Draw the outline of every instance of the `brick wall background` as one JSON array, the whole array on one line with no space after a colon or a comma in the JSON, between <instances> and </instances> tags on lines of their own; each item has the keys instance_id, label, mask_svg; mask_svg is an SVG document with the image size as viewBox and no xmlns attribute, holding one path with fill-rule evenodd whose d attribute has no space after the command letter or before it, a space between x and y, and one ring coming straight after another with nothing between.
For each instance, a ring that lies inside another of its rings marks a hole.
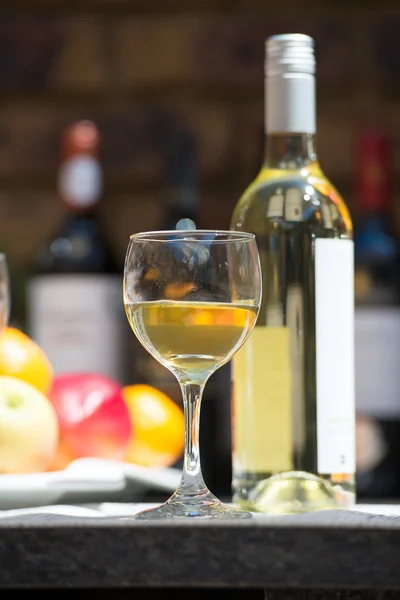
<instances>
[{"instance_id":1,"label":"brick wall background","mask_svg":"<svg viewBox=\"0 0 400 600\"><path fill-rule=\"evenodd\" d=\"M75 118L93 118L103 133L103 159L106 187L101 212L109 234L123 259L129 233L161 226L164 206L165 156L169 131L183 123L194 130L198 142L202 227L226 227L238 196L257 171L260 152L260 133L263 120L263 48L266 35L295 31L309 33L316 38L318 66L318 149L324 170L351 203L354 137L357 130L366 126L383 127L393 138L398 190L400 175L400 8L397 0L351 2L310 1L307 5L291 0L281 0L272 4L267 0L13 0L2 0L0 7L0 241L14 263L25 268L36 246L53 231L61 215L56 189L58 139L63 127Z\"/></svg>"}]
</instances>

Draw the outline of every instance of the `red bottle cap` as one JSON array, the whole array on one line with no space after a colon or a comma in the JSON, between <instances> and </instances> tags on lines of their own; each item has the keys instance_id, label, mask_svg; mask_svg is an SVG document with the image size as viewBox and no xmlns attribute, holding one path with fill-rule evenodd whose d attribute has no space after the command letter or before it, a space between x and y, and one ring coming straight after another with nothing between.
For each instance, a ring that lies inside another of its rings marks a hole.
<instances>
[{"instance_id":1,"label":"red bottle cap","mask_svg":"<svg viewBox=\"0 0 400 600\"><path fill-rule=\"evenodd\" d=\"M62 161L78 154L84 154L98 159L100 140L100 134L98 129L94 123L88 120L84 120L75 123L68 127L64 132L61 149L62 153Z\"/></svg>"}]
</instances>

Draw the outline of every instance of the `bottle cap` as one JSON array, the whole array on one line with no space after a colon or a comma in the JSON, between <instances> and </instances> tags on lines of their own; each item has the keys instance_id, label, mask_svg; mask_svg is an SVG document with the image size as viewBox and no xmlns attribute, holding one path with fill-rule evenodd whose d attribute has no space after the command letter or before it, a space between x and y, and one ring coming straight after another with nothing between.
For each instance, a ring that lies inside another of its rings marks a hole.
<instances>
[{"instance_id":1,"label":"bottle cap","mask_svg":"<svg viewBox=\"0 0 400 600\"><path fill-rule=\"evenodd\" d=\"M266 41L265 74L266 93L265 120L267 133L300 133L314 135L316 130L315 103L315 66L314 41L310 36L302 34L282 34L269 37Z\"/></svg>"},{"instance_id":2,"label":"bottle cap","mask_svg":"<svg viewBox=\"0 0 400 600\"><path fill-rule=\"evenodd\" d=\"M314 39L307 35L306 34L285 34L275 35L267 38L265 48L265 72L267 77L278 76L293 73L300 73L308 75L315 75L315 69Z\"/></svg>"},{"instance_id":3,"label":"bottle cap","mask_svg":"<svg viewBox=\"0 0 400 600\"><path fill-rule=\"evenodd\" d=\"M97 158L98 156L100 141L100 134L98 129L92 121L88 120L84 120L73 123L64 132L61 149L62 151L62 158L65 159L78 154L83 154Z\"/></svg>"}]
</instances>

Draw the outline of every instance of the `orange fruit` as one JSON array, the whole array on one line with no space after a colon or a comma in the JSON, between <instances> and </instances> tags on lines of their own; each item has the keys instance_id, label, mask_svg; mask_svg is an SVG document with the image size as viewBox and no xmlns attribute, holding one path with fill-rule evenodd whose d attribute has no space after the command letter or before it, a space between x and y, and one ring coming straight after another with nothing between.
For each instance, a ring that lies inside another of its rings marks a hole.
<instances>
[{"instance_id":1,"label":"orange fruit","mask_svg":"<svg viewBox=\"0 0 400 600\"><path fill-rule=\"evenodd\" d=\"M29 383L46 395L50 390L53 379L53 369L49 360L44 352L37 343L21 331L11 327L7 327L0 337L0 375L7 375L16 377Z\"/></svg>"},{"instance_id":2,"label":"orange fruit","mask_svg":"<svg viewBox=\"0 0 400 600\"><path fill-rule=\"evenodd\" d=\"M68 466L76 457L72 454L64 440L60 435L58 446L56 452L50 465L47 470L50 471L57 471L66 469Z\"/></svg>"},{"instance_id":3,"label":"orange fruit","mask_svg":"<svg viewBox=\"0 0 400 600\"><path fill-rule=\"evenodd\" d=\"M150 385L140 384L134 384L123 388L122 395L128 407L132 424L132 436L128 448L125 460L142 466L155 467L164 467L171 466L182 455L184 447L184 417L182 409L168 396Z\"/></svg>"}]
</instances>

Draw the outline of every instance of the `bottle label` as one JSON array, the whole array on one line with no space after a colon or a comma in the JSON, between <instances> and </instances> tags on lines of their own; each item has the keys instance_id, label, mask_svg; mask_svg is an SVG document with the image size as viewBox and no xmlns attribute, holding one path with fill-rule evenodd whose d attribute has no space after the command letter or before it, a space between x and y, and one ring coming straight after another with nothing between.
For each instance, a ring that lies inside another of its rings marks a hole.
<instances>
[{"instance_id":1,"label":"bottle label","mask_svg":"<svg viewBox=\"0 0 400 600\"><path fill-rule=\"evenodd\" d=\"M284 210L284 202L285 198L283 194L277 194L270 197L267 213L267 218L282 218Z\"/></svg>"},{"instance_id":2,"label":"bottle label","mask_svg":"<svg viewBox=\"0 0 400 600\"><path fill-rule=\"evenodd\" d=\"M125 361L123 341L124 337L124 321L121 278L117 276L87 275L57 275L37 276L31 280L28 291L30 334L42 348L52 364L56 374L71 372L97 372L111 377L119 381L123 381L124 371L123 366Z\"/></svg>"},{"instance_id":3,"label":"bottle label","mask_svg":"<svg viewBox=\"0 0 400 600\"><path fill-rule=\"evenodd\" d=\"M355 314L355 347L356 367L355 371L356 391L356 408L358 412L376 418L398 418L400 414L400 402L399 398L400 382L400 307L375 306L373 307L357 307Z\"/></svg>"},{"instance_id":4,"label":"bottle label","mask_svg":"<svg viewBox=\"0 0 400 600\"><path fill-rule=\"evenodd\" d=\"M297 188L290 188L286 190L285 199L285 220L298 222L303 220L303 195L301 191Z\"/></svg>"},{"instance_id":5,"label":"bottle label","mask_svg":"<svg viewBox=\"0 0 400 600\"><path fill-rule=\"evenodd\" d=\"M92 157L85 155L77 155L64 162L60 168L59 177L59 188L61 197L67 201L69 205L79 208L87 208L96 203L100 196L102 191L102 174L100 166L97 160Z\"/></svg>"},{"instance_id":6,"label":"bottle label","mask_svg":"<svg viewBox=\"0 0 400 600\"><path fill-rule=\"evenodd\" d=\"M234 388L233 393L233 424L234 470L244 472L266 473L291 470L292 466L292 425L290 343L290 333L288 327L257 326L243 346L236 354L233 359Z\"/></svg>"},{"instance_id":7,"label":"bottle label","mask_svg":"<svg viewBox=\"0 0 400 600\"><path fill-rule=\"evenodd\" d=\"M354 371L354 248L352 240L324 239L316 239L315 244L315 296L316 312L315 316L316 336L316 380L317 402L317 444L318 472L322 474L330 474L334 473L351 474L355 472L355 394Z\"/></svg>"}]
</instances>

